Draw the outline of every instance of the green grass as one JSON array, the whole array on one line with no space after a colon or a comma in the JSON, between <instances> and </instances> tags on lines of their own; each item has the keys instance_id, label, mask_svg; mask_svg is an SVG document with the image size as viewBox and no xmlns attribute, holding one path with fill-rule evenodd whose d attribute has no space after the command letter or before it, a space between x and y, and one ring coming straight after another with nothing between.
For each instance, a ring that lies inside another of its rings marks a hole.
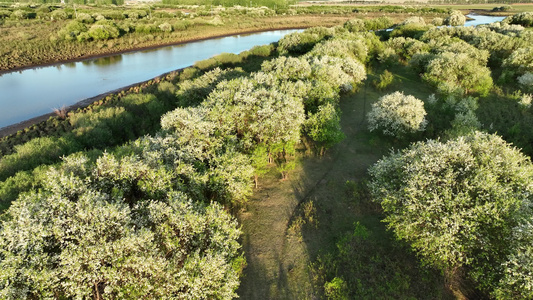
<instances>
[{"instance_id":1,"label":"green grass","mask_svg":"<svg viewBox=\"0 0 533 300\"><path fill-rule=\"evenodd\" d=\"M525 4L516 4L493 3L489 4L469 4L439 5L430 5L436 7L447 7L458 10L484 10L491 11L493 8L498 7L510 5L512 8L512 10L505 12L499 12L506 14L514 14L520 12L533 12L533 6L531 3Z\"/></svg>"},{"instance_id":2,"label":"green grass","mask_svg":"<svg viewBox=\"0 0 533 300\"><path fill-rule=\"evenodd\" d=\"M445 288L441 273L421 267L418 260L405 243L396 241L381 221L382 216L379 206L370 201L364 187L368 167L388 152L390 147L404 147L392 140L370 134L366 129L366 114L371 104L381 96L396 90L424 99L434 90L421 82L418 76L404 66L388 68L395 76L393 84L383 91L376 90L371 83L383 71L379 69L370 75L366 85L361 87L358 92L341 98L342 126L346 139L328 151L323 158L309 156L302 158L288 180L282 182L278 173L273 170L263 178L245 210L238 215L244 231L243 243L248 263L239 293L241 299L315 299L324 297L322 287L325 281L330 281L335 271L334 264L342 261L337 249L344 239L354 231L354 225L357 221L370 232L369 238L356 249L357 255L350 257L352 265L362 267L349 269L337 268L347 277L360 283L364 289L376 297L451 299L451 292ZM314 213L309 210L314 207Z\"/></svg>"}]
</instances>

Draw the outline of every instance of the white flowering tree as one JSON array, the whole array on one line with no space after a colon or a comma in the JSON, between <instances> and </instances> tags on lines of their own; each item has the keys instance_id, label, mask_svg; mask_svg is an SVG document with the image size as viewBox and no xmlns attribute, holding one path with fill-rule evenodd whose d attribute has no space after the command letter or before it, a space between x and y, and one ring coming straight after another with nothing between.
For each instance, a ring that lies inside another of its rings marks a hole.
<instances>
[{"instance_id":1,"label":"white flowering tree","mask_svg":"<svg viewBox=\"0 0 533 300\"><path fill-rule=\"evenodd\" d=\"M366 77L366 71L364 65L358 61L352 58L342 58L326 56L317 57L309 56L308 58L312 68L312 77L317 80L327 82L339 88L343 92L347 92L353 89L355 84L362 82Z\"/></svg>"},{"instance_id":2,"label":"white flowering tree","mask_svg":"<svg viewBox=\"0 0 533 300\"><path fill-rule=\"evenodd\" d=\"M243 71L239 69L225 69L223 70L217 67L197 78L183 81L178 84L178 91L175 93L178 101L178 105L183 106L188 106L197 105L203 101L215 87L219 82L243 75Z\"/></svg>"},{"instance_id":3,"label":"white flowering tree","mask_svg":"<svg viewBox=\"0 0 533 300\"><path fill-rule=\"evenodd\" d=\"M453 10L448 17L444 20L444 24L446 25L453 26L459 26L464 25L466 21L466 17L459 11L455 10Z\"/></svg>"},{"instance_id":4,"label":"white flowering tree","mask_svg":"<svg viewBox=\"0 0 533 300\"><path fill-rule=\"evenodd\" d=\"M305 79L309 77L311 73L311 67L307 61L301 58L289 57L284 56L280 56L280 57L272 60L263 62L261 68L263 72L272 74L280 80L292 80Z\"/></svg>"},{"instance_id":5,"label":"white flowering tree","mask_svg":"<svg viewBox=\"0 0 533 300\"><path fill-rule=\"evenodd\" d=\"M369 172L372 178L369 185L374 201L380 203L386 216L385 221L398 237L410 242L413 248L417 250L425 261L446 271L449 275L459 268L464 267L470 277L477 281L479 287L490 293L494 291L506 268L510 270L516 268L511 262L505 263L513 254L513 243L517 240L512 234L516 227L523 223L523 217L531 218L530 204L533 197L533 166L529 158L497 136L479 132L475 132L467 136L443 142L432 140L417 143L406 149L383 158L370 168ZM515 285L518 289L524 286L524 281L530 288L533 283L525 276ZM512 298L508 293L506 298Z\"/></svg>"},{"instance_id":6,"label":"white flowering tree","mask_svg":"<svg viewBox=\"0 0 533 300\"><path fill-rule=\"evenodd\" d=\"M305 117L303 105L301 100L280 92L276 87L266 88L259 85L253 80L246 78L241 78L230 81L223 82L213 91L202 105L210 111L209 118L218 128L227 128L228 132L238 137L245 147L255 144L271 145L279 143L297 143L300 138L300 129Z\"/></svg>"},{"instance_id":7,"label":"white flowering tree","mask_svg":"<svg viewBox=\"0 0 533 300\"><path fill-rule=\"evenodd\" d=\"M488 94L493 85L490 69L480 63L474 58L465 53L443 52L432 57L424 67L425 71L422 76L422 78L435 86L441 93L450 94L478 93L482 95Z\"/></svg>"},{"instance_id":8,"label":"white flowering tree","mask_svg":"<svg viewBox=\"0 0 533 300\"><path fill-rule=\"evenodd\" d=\"M410 95L405 95L401 92L396 92L384 96L372 105L371 111L366 115L369 123L368 127L370 131L378 130L387 135L399 137L412 133L425 130L427 122L425 118L426 114L423 101L420 100Z\"/></svg>"},{"instance_id":9,"label":"white flowering tree","mask_svg":"<svg viewBox=\"0 0 533 300\"><path fill-rule=\"evenodd\" d=\"M192 203L185 195L172 189L169 171L154 169L134 157L127 157L120 160L106 154L94 165L89 164L84 156L69 157L61 167L50 171L45 186L41 191L28 193L20 197L8 210L0 228L0 299L50 299L55 298L90 299L147 298L229 299L236 296L235 291L239 284L238 279L243 260L239 252L240 246L237 240L240 234L236 221L218 204L205 205Z\"/></svg>"},{"instance_id":10,"label":"white flowering tree","mask_svg":"<svg viewBox=\"0 0 533 300\"><path fill-rule=\"evenodd\" d=\"M513 229L512 236L513 240L511 244L513 248L503 264L502 277L497 284L494 294L495 298L500 299L529 299L533 298L533 225L530 220Z\"/></svg>"}]
</instances>

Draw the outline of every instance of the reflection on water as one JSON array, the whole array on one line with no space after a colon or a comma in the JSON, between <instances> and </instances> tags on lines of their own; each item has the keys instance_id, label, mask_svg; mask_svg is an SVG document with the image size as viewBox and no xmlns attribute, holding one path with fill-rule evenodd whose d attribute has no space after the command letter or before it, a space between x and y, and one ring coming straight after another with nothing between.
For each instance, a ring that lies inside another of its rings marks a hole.
<instances>
[{"instance_id":1,"label":"reflection on water","mask_svg":"<svg viewBox=\"0 0 533 300\"><path fill-rule=\"evenodd\" d=\"M267 44L277 41L283 36L297 30L277 30L277 31L235 36L208 40L135 52L89 60L36 68L3 74L0 78L0 127L4 127L21 121L52 112L52 108L71 105L81 100L126 86L150 79L165 73L192 65L197 61L206 59L222 52L239 53L254 46Z\"/></svg>"},{"instance_id":2,"label":"reflection on water","mask_svg":"<svg viewBox=\"0 0 533 300\"><path fill-rule=\"evenodd\" d=\"M235 36L208 40L128 53L78 62L73 62L47 67L42 67L0 75L0 128L12 124L51 112L53 108L71 105L81 100L152 78L171 71L189 66L200 60L206 59L222 52L233 53L239 53L254 46L267 44L277 41L283 36L297 30L278 30L269 32L237 35ZM503 17L469 15L473 20L467 21L465 26L474 26L503 20Z\"/></svg>"},{"instance_id":3,"label":"reflection on water","mask_svg":"<svg viewBox=\"0 0 533 300\"><path fill-rule=\"evenodd\" d=\"M88 66L89 65L105 66L118 63L122 61L123 57L123 55L116 55L112 56L109 56L93 59L82 61L83 64Z\"/></svg>"}]
</instances>

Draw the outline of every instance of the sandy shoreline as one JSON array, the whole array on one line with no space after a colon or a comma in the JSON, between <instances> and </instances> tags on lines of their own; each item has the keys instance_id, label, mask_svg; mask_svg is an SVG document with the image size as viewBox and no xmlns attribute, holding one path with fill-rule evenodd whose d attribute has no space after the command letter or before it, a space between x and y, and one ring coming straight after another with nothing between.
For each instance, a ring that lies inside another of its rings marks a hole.
<instances>
[{"instance_id":1,"label":"sandy shoreline","mask_svg":"<svg viewBox=\"0 0 533 300\"><path fill-rule=\"evenodd\" d=\"M77 59L72 59L58 62L41 64L18 68L4 71L0 71L0 74L2 74L36 68L52 66L73 62L78 62L105 57L140 51L148 50L194 42L245 34L251 34L279 30L304 29L308 27L296 27L285 27L256 30L245 30L226 34L200 38L195 38L175 43L166 43L155 46L137 48L106 54L88 56ZM102 99L109 95L121 92L158 78L164 77L169 74L174 72L183 70L185 68L182 68L161 74L148 80L139 82L82 100L65 108L69 111L86 107L97 101ZM49 113L0 128L0 138L8 136L38 123L43 122L56 115L54 112Z\"/></svg>"}]
</instances>

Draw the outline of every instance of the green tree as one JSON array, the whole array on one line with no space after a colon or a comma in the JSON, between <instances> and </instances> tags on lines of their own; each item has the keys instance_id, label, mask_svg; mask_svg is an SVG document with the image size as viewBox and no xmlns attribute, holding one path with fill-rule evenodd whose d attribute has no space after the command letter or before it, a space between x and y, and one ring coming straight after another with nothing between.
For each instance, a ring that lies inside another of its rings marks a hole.
<instances>
[{"instance_id":1,"label":"green tree","mask_svg":"<svg viewBox=\"0 0 533 300\"><path fill-rule=\"evenodd\" d=\"M119 29L113 21L109 20L100 20L93 24L88 31L88 35L94 40L106 40L116 38L120 35Z\"/></svg>"},{"instance_id":2,"label":"green tree","mask_svg":"<svg viewBox=\"0 0 533 300\"><path fill-rule=\"evenodd\" d=\"M533 167L529 158L497 136L479 132L475 132L470 135L445 142L432 140L417 143L406 149L383 158L370 168L369 172L372 178L369 186L375 201L380 203L386 215L385 221L398 237L409 241L425 261L446 271L448 275L453 275L454 270L464 267L470 277L477 281L480 288L491 293L503 275L502 267L513 248L514 239L512 234L516 227L522 223L523 217L530 218L531 214Z\"/></svg>"},{"instance_id":3,"label":"green tree","mask_svg":"<svg viewBox=\"0 0 533 300\"><path fill-rule=\"evenodd\" d=\"M380 98L377 102L373 103L371 111L367 114L368 122L368 127L370 131L378 130L386 135L402 137L408 134L424 130L428 120L425 119L426 113L423 102L411 95L405 95L399 91L386 95Z\"/></svg>"},{"instance_id":4,"label":"green tree","mask_svg":"<svg viewBox=\"0 0 533 300\"><path fill-rule=\"evenodd\" d=\"M425 71L422 78L437 87L441 93L449 94L478 93L482 95L487 95L492 87L493 83L490 69L485 66L480 64L477 60L465 53L443 52L432 57L425 66Z\"/></svg>"},{"instance_id":5,"label":"green tree","mask_svg":"<svg viewBox=\"0 0 533 300\"><path fill-rule=\"evenodd\" d=\"M161 298L168 297L196 299L228 299L234 297L243 260L239 252L240 246L237 241L240 234L236 221L218 204L205 205L192 203L184 194L173 190L165 170L150 167L134 156L119 160L110 155L104 155L92 166L85 156L69 156L61 167L51 170L44 188L40 191L22 195L7 211L0 230L0 297L4 299L51 298Z\"/></svg>"},{"instance_id":6,"label":"green tree","mask_svg":"<svg viewBox=\"0 0 533 300\"><path fill-rule=\"evenodd\" d=\"M304 124L304 130L309 137L320 147L320 155L323 155L325 150L330 147L343 140L345 136L341 129L339 113L331 103L327 103L319 108L318 112L314 114L310 114Z\"/></svg>"}]
</instances>

